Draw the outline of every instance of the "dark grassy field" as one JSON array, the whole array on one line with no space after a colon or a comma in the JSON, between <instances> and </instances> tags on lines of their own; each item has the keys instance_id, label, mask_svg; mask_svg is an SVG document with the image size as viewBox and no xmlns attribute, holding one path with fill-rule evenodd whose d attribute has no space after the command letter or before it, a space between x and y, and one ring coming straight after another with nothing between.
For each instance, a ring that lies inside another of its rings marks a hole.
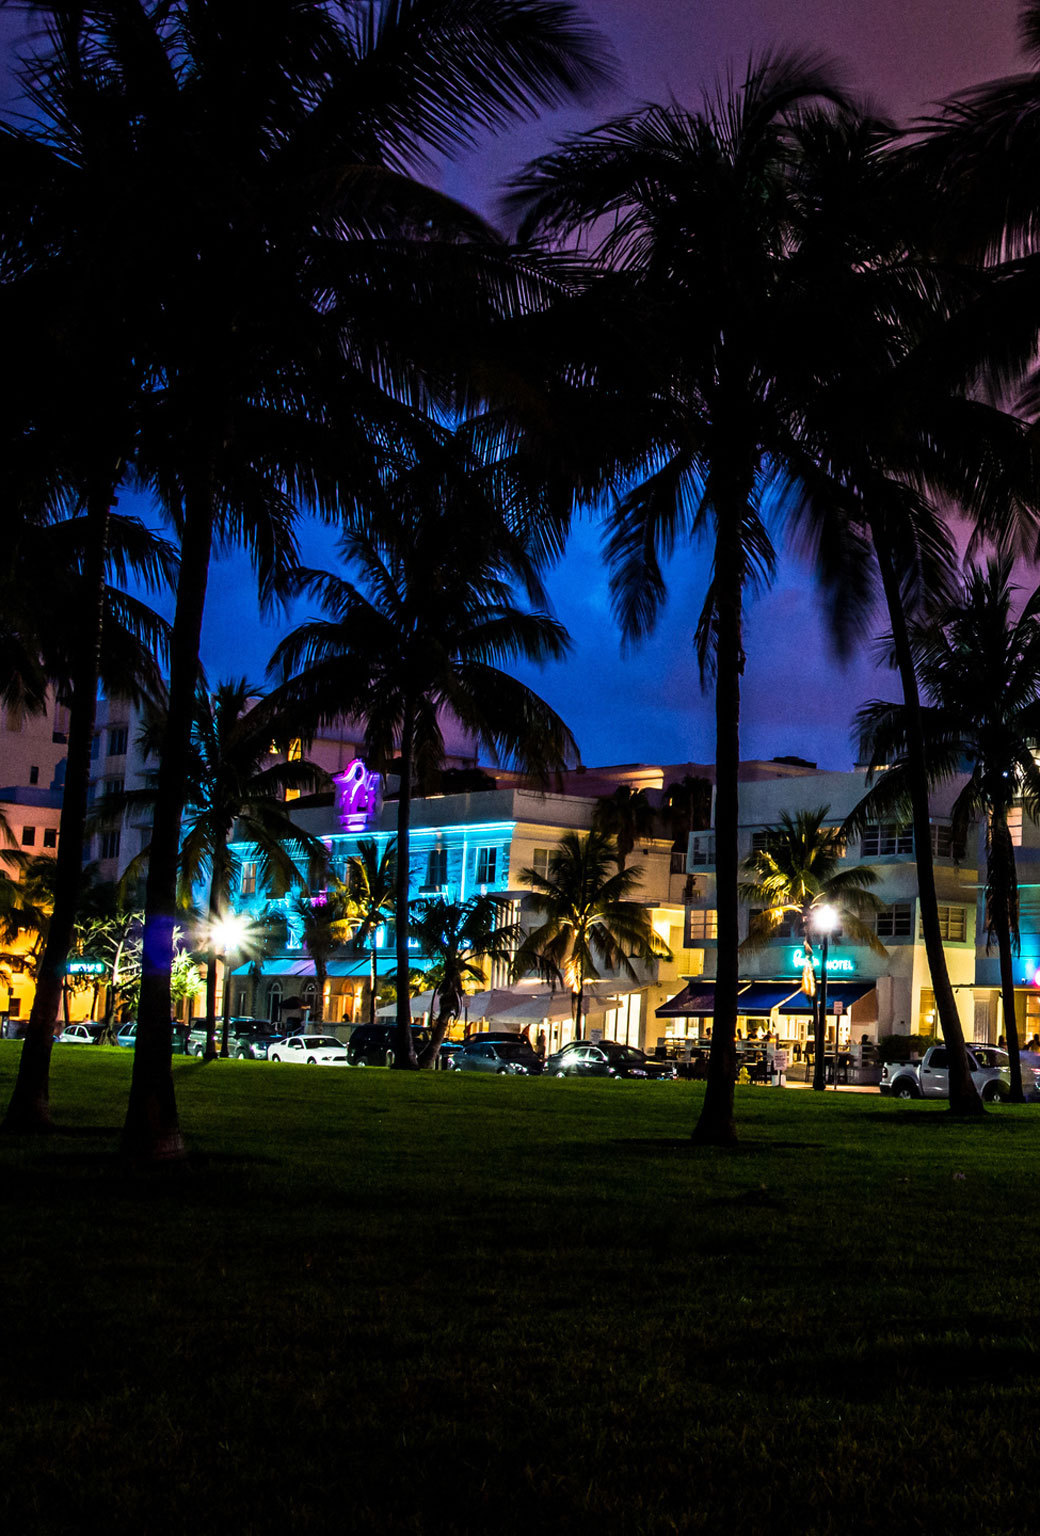
<instances>
[{"instance_id":1,"label":"dark grassy field","mask_svg":"<svg viewBox=\"0 0 1040 1536\"><path fill-rule=\"evenodd\" d=\"M955 1127L938 1106L888 1104L876 1097L738 1089L743 1146L732 1154L691 1151L687 1139L700 1097L697 1085L531 1081L275 1067L260 1063L178 1063L176 1087L193 1158L187 1172L147 1177L126 1173L112 1157L130 1073L128 1053L56 1048L52 1097L62 1133L32 1144L0 1143L4 1313L0 1439L0 1532L230 1532L1005 1532L1040 1528L1036 1482L1039 1109L997 1110L981 1126ZM0 1090L6 1103L18 1046L0 1044Z\"/></svg>"}]
</instances>

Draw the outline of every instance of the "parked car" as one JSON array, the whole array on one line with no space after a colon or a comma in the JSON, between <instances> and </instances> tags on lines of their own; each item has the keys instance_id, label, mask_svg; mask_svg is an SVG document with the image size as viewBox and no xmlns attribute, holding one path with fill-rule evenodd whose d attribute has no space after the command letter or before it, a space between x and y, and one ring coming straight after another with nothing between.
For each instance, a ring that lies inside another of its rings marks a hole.
<instances>
[{"instance_id":1,"label":"parked car","mask_svg":"<svg viewBox=\"0 0 1040 1536\"><path fill-rule=\"evenodd\" d=\"M270 1045L285 1038L285 1034L268 1021L245 1017L237 1017L229 1020L228 1037L228 1050L230 1056L240 1059L268 1059ZM201 1056L205 1054L207 1039L207 1029L204 1022L191 1029L187 1038L186 1049L188 1055ZM218 1051L221 1044L223 1027L222 1020L218 1019L216 1025L216 1039Z\"/></svg>"},{"instance_id":2,"label":"parked car","mask_svg":"<svg viewBox=\"0 0 1040 1536\"><path fill-rule=\"evenodd\" d=\"M354 1028L347 1044L348 1062L355 1066L390 1066L393 1060L395 1024L360 1024ZM412 1025L413 1045L416 1055L430 1042L430 1030L422 1026Z\"/></svg>"},{"instance_id":3,"label":"parked car","mask_svg":"<svg viewBox=\"0 0 1040 1536\"><path fill-rule=\"evenodd\" d=\"M573 1041L549 1057L545 1067L546 1073L557 1077L574 1076L591 1076L615 1078L674 1079L677 1075L676 1064L672 1061L650 1058L638 1048L610 1041Z\"/></svg>"},{"instance_id":4,"label":"parked car","mask_svg":"<svg viewBox=\"0 0 1040 1536\"><path fill-rule=\"evenodd\" d=\"M946 1046L933 1046L926 1051L920 1063L886 1063L883 1068L879 1088L883 1095L906 1099L949 1097L948 1052ZM989 1046L973 1044L967 1048L972 1078L985 1102L999 1102L1007 1097L1010 1084L1010 1067L1007 1052Z\"/></svg>"},{"instance_id":5,"label":"parked car","mask_svg":"<svg viewBox=\"0 0 1040 1536\"><path fill-rule=\"evenodd\" d=\"M457 1070L459 1057L464 1048L464 1042L458 1041L445 1040L441 1044L438 1061L441 1070Z\"/></svg>"},{"instance_id":6,"label":"parked car","mask_svg":"<svg viewBox=\"0 0 1040 1536\"><path fill-rule=\"evenodd\" d=\"M96 1044L104 1026L97 1023L74 1023L66 1026L60 1034L56 1037L57 1043L80 1044Z\"/></svg>"},{"instance_id":7,"label":"parked car","mask_svg":"<svg viewBox=\"0 0 1040 1536\"><path fill-rule=\"evenodd\" d=\"M292 1062L310 1064L347 1065L347 1047L335 1037L320 1035L294 1035L274 1043L269 1050L267 1059L272 1062Z\"/></svg>"},{"instance_id":8,"label":"parked car","mask_svg":"<svg viewBox=\"0 0 1040 1536\"><path fill-rule=\"evenodd\" d=\"M125 1048L132 1048L136 1045L137 1023L135 1019L121 1026L116 1037L116 1045Z\"/></svg>"},{"instance_id":9,"label":"parked car","mask_svg":"<svg viewBox=\"0 0 1040 1536\"><path fill-rule=\"evenodd\" d=\"M515 1036L505 1039L490 1039L484 1035L476 1035L467 1040L456 1058L457 1071L495 1073L501 1075L539 1075L542 1069L541 1059L527 1042Z\"/></svg>"}]
</instances>

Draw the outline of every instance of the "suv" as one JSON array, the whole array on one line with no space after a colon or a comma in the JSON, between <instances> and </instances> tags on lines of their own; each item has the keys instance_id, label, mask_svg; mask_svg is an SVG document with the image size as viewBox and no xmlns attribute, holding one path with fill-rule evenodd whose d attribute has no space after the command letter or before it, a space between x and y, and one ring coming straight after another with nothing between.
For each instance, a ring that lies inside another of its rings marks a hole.
<instances>
[{"instance_id":1,"label":"suv","mask_svg":"<svg viewBox=\"0 0 1040 1536\"><path fill-rule=\"evenodd\" d=\"M284 1037L284 1033L268 1021L251 1018L233 1018L229 1020L228 1037L228 1054L238 1059L267 1059L270 1045ZM207 1029L204 1022L191 1029L187 1039L186 1050L188 1055L201 1056L205 1054L207 1039ZM218 1050L222 1039L222 1020L217 1020L215 1032Z\"/></svg>"},{"instance_id":2,"label":"suv","mask_svg":"<svg viewBox=\"0 0 1040 1536\"><path fill-rule=\"evenodd\" d=\"M347 1059L349 1064L355 1066L388 1066L392 1064L394 1053L394 1039L396 1024L361 1024L354 1028L347 1045ZM412 1025L413 1047L417 1055L428 1043L431 1037L430 1030L422 1026Z\"/></svg>"},{"instance_id":3,"label":"suv","mask_svg":"<svg viewBox=\"0 0 1040 1536\"><path fill-rule=\"evenodd\" d=\"M883 1068L879 1088L883 1095L906 1099L949 1097L948 1049L944 1046L933 1046L927 1050L920 1063L887 1063ZM1009 1059L1006 1052L987 1045L973 1045L967 1047L970 1074L984 1101L999 1102L1006 1098L1010 1087Z\"/></svg>"}]
</instances>

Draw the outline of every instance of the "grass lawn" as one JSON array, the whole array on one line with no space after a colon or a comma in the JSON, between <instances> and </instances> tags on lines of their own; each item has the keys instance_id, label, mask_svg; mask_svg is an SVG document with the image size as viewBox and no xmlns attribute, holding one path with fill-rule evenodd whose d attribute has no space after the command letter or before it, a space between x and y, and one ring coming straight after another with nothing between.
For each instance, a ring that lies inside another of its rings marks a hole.
<instances>
[{"instance_id":1,"label":"grass lawn","mask_svg":"<svg viewBox=\"0 0 1040 1536\"><path fill-rule=\"evenodd\" d=\"M994 1110L980 1126L952 1126L941 1106L887 1103L878 1097L737 1089L743 1144L735 1153L693 1152L687 1140L702 1092L698 1085L521 1080L177 1060L177 1097L193 1156L187 1172L134 1177L111 1157L129 1084L129 1052L56 1047L51 1081L59 1135L29 1143L0 1142L4 1319L0 1365L0 1532L503 1532L1013 1532L1040 1526L1040 1495L1034 1487L1040 1394L1037 1186L1040 1109ZM19 1047L0 1042L0 1093L7 1102Z\"/></svg>"}]
</instances>

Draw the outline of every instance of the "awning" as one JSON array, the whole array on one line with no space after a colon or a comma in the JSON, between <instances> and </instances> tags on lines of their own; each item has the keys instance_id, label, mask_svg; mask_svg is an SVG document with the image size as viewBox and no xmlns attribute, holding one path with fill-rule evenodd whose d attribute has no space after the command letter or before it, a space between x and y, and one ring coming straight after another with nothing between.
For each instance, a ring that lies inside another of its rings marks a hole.
<instances>
[{"instance_id":1,"label":"awning","mask_svg":"<svg viewBox=\"0 0 1040 1536\"><path fill-rule=\"evenodd\" d=\"M766 1017L799 990L795 982L752 981L738 994L736 1007L737 1015Z\"/></svg>"},{"instance_id":2,"label":"awning","mask_svg":"<svg viewBox=\"0 0 1040 1536\"><path fill-rule=\"evenodd\" d=\"M655 1016L664 1018L690 1016L713 1017L715 1002L715 980L704 981L697 979L690 982L677 994L655 1010Z\"/></svg>"},{"instance_id":3,"label":"awning","mask_svg":"<svg viewBox=\"0 0 1040 1536\"><path fill-rule=\"evenodd\" d=\"M426 990L414 996L410 1000L412 1018L421 1018L430 1012L434 994L431 990ZM397 1012L397 1005L396 1000L381 1007L376 1010L377 1017L390 1018L396 1018Z\"/></svg>"},{"instance_id":4,"label":"awning","mask_svg":"<svg viewBox=\"0 0 1040 1536\"><path fill-rule=\"evenodd\" d=\"M830 1015L834 1010L834 1003L840 1001L843 1005L843 1011L848 1012L852 1005L861 1000L875 990L876 982L870 979L860 982L838 982L827 979L827 1010ZM781 1007L781 1013L785 1015L811 1015L814 1010L815 1002L799 989Z\"/></svg>"}]
</instances>

